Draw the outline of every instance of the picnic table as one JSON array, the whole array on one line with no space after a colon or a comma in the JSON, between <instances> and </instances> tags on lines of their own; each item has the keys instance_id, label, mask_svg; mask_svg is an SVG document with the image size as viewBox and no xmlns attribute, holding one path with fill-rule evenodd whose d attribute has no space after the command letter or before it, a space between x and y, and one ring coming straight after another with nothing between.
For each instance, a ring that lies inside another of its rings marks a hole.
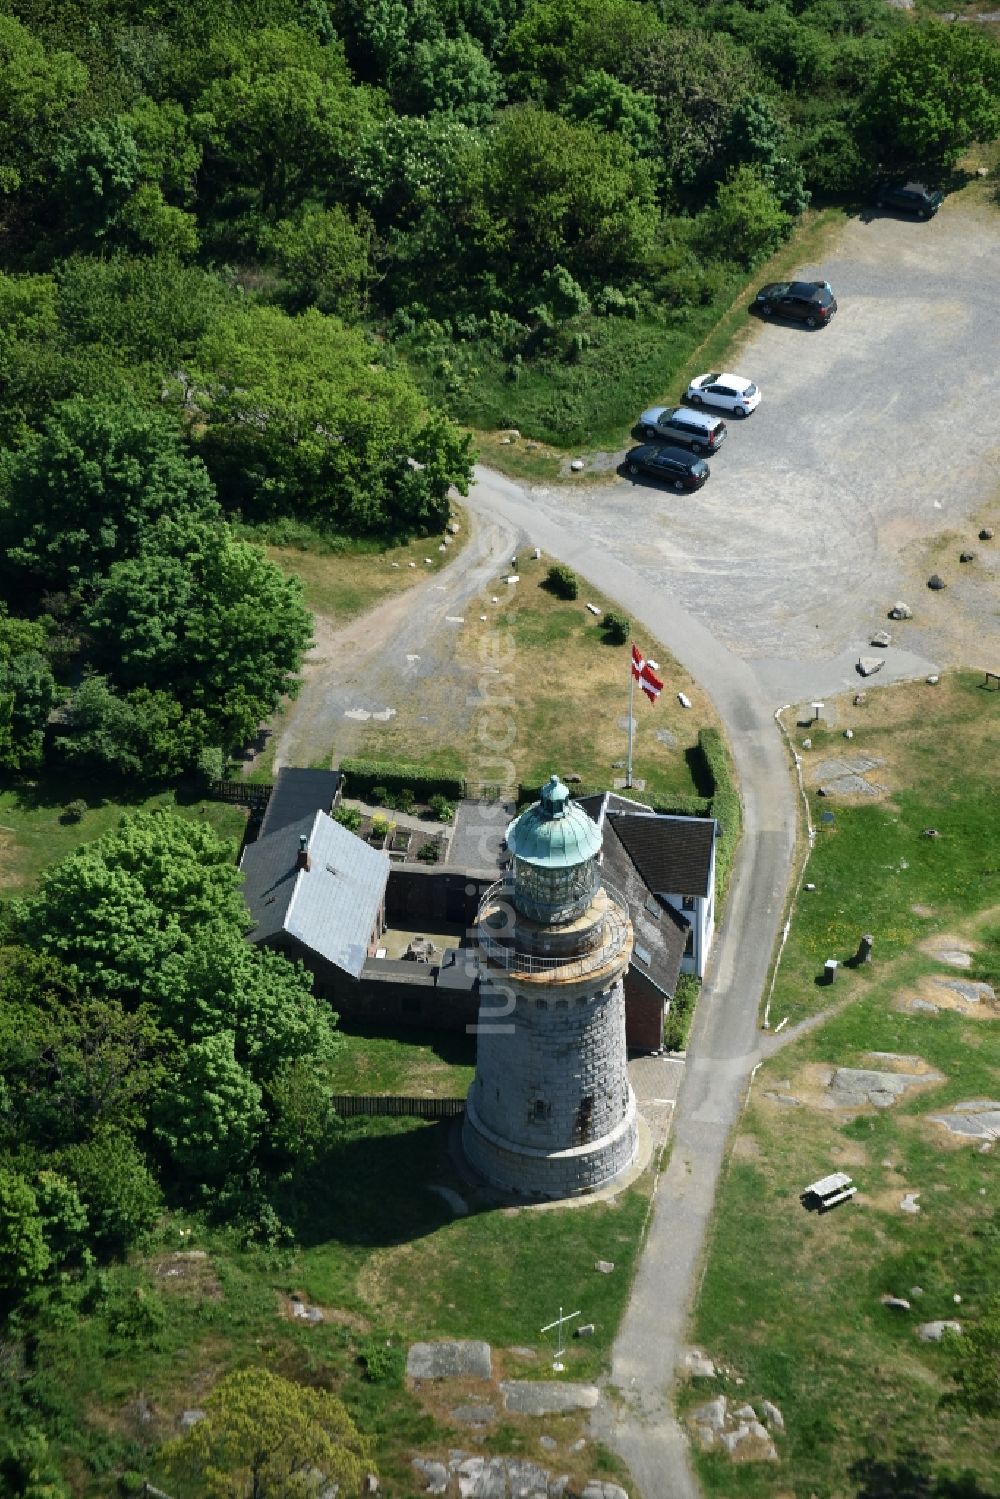
<instances>
[{"instance_id":1,"label":"picnic table","mask_svg":"<svg viewBox=\"0 0 1000 1499\"><path fill-rule=\"evenodd\" d=\"M807 1202L814 1202L821 1212L853 1197L857 1190L848 1174L838 1171L819 1179L807 1187L802 1194L802 1201Z\"/></svg>"}]
</instances>

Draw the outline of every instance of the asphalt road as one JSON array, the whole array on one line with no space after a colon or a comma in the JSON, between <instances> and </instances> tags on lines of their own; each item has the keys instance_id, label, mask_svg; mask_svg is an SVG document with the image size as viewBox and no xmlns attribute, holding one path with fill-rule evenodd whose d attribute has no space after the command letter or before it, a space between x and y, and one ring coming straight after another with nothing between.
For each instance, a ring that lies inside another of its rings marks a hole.
<instances>
[{"instance_id":1,"label":"asphalt road","mask_svg":"<svg viewBox=\"0 0 1000 1499\"><path fill-rule=\"evenodd\" d=\"M548 517L630 565L648 588L669 594L737 655L752 661L761 686L774 703L844 688L856 680L853 664L897 596L908 600L918 616L895 639L882 677L920 675L942 649L922 563L927 538L948 531L974 538L967 521L996 499L1000 472L1000 214L947 207L929 224L884 216L849 223L830 258L797 274L831 280L840 308L830 327L811 332L798 324L757 321L738 368L761 387L764 400L749 420L733 420L706 487L689 497L644 479L530 490L532 500ZM1000 659L1000 627L995 593L955 565L949 574L953 588L963 590L971 619L959 648L972 665ZM650 391L648 403L682 394Z\"/></svg>"},{"instance_id":2,"label":"asphalt road","mask_svg":"<svg viewBox=\"0 0 1000 1499\"><path fill-rule=\"evenodd\" d=\"M895 598L914 589L929 539L948 529L962 535L996 493L1000 402L990 397L1000 359L1000 222L995 215L946 211L928 225L884 217L850 224L829 261L798 271L833 282L841 308L831 328L814 333L790 325L761 324L739 359L765 394L757 414L732 429L706 488L692 498L626 482L527 491L483 469L470 499L476 512L518 527L523 539L578 569L666 645L709 693L727 729L744 800L744 837L689 1045L688 1061L674 1116L672 1153L657 1190L646 1244L614 1350L611 1383L620 1398L603 1402L593 1425L625 1458L642 1499L696 1499L698 1490L670 1401L725 1148L762 1050L756 1018L792 869L797 808L786 755L772 717L775 707L856 685L854 663ZM997 604L988 573L963 580L970 626L948 641L969 665L997 659ZM927 615L889 653L880 681L915 675L948 660L925 594L914 605Z\"/></svg>"}]
</instances>

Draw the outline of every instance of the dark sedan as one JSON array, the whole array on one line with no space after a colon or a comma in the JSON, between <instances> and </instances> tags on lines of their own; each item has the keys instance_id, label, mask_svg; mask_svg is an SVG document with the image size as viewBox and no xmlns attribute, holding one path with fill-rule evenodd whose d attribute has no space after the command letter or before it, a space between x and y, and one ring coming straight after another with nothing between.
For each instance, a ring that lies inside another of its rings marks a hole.
<instances>
[{"instance_id":1,"label":"dark sedan","mask_svg":"<svg viewBox=\"0 0 1000 1499\"><path fill-rule=\"evenodd\" d=\"M628 473L633 476L644 473L669 483L678 490L695 490L701 487L710 476L710 468L706 461L683 449L655 444L645 444L630 450L626 456L625 465Z\"/></svg>"},{"instance_id":2,"label":"dark sedan","mask_svg":"<svg viewBox=\"0 0 1000 1499\"><path fill-rule=\"evenodd\" d=\"M762 288L757 294L754 305L757 312L763 317L778 316L803 322L809 329L827 325L837 310L837 302L828 282L813 282L772 283Z\"/></svg>"},{"instance_id":3,"label":"dark sedan","mask_svg":"<svg viewBox=\"0 0 1000 1499\"><path fill-rule=\"evenodd\" d=\"M878 208L891 208L915 214L918 218L928 219L937 213L944 200L944 195L941 191L932 189L922 182L909 180L883 183L876 189L875 204Z\"/></svg>"}]
</instances>

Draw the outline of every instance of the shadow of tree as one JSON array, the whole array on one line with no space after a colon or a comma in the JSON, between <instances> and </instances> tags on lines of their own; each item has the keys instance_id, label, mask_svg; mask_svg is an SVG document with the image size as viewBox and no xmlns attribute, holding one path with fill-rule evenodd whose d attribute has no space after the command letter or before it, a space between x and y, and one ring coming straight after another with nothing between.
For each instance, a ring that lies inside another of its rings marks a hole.
<instances>
[{"instance_id":1,"label":"shadow of tree","mask_svg":"<svg viewBox=\"0 0 1000 1499\"><path fill-rule=\"evenodd\" d=\"M936 1475L932 1473L930 1455L915 1449L907 1449L890 1457L865 1457L855 1462L849 1470L849 1478L856 1484L855 1499L999 1499L996 1490L983 1488L977 1476L967 1472L956 1475Z\"/></svg>"}]
</instances>

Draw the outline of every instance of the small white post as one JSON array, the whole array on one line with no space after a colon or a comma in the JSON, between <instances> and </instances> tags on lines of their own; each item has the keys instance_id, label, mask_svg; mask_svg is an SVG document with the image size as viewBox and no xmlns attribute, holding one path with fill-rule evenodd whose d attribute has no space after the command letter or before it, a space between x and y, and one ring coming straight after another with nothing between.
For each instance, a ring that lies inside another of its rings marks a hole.
<instances>
[{"instance_id":1,"label":"small white post","mask_svg":"<svg viewBox=\"0 0 1000 1499\"><path fill-rule=\"evenodd\" d=\"M564 1372L565 1367L561 1359L566 1350L563 1341L563 1328L566 1323L581 1315L580 1309L564 1316L561 1305L558 1319L544 1326L540 1331L544 1333L557 1327L557 1344L554 1360L552 1367L555 1372Z\"/></svg>"},{"instance_id":2,"label":"small white post","mask_svg":"<svg viewBox=\"0 0 1000 1499\"><path fill-rule=\"evenodd\" d=\"M628 744L626 777L625 784L627 789L632 788L633 746L634 719L633 714L634 688L635 675L633 670L631 653L629 653L628 663L629 677L628 716Z\"/></svg>"}]
</instances>

